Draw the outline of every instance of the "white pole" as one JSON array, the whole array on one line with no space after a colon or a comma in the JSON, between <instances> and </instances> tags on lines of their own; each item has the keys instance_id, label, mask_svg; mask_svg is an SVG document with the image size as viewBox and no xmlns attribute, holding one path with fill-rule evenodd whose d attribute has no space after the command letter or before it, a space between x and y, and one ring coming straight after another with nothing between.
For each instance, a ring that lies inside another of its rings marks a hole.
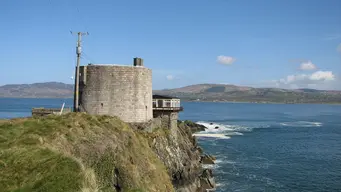
<instances>
[{"instance_id":1,"label":"white pole","mask_svg":"<svg viewBox=\"0 0 341 192\"><path fill-rule=\"evenodd\" d=\"M63 103L60 113L61 116L65 105L65 103Z\"/></svg>"}]
</instances>

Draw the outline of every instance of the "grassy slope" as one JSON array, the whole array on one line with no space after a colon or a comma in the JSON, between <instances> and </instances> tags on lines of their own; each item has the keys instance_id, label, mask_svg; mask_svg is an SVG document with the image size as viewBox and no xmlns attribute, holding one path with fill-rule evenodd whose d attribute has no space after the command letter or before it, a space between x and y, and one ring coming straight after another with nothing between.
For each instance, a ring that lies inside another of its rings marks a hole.
<instances>
[{"instance_id":1,"label":"grassy slope","mask_svg":"<svg viewBox=\"0 0 341 192\"><path fill-rule=\"evenodd\" d=\"M105 116L91 116L84 114L72 114L60 116L52 116L45 118L31 118L0 121L0 190L5 191L61 191L65 192L72 191L149 191L174 191L166 169L150 148L148 144L149 135L135 132L127 125L118 119Z\"/></svg>"}]
</instances>

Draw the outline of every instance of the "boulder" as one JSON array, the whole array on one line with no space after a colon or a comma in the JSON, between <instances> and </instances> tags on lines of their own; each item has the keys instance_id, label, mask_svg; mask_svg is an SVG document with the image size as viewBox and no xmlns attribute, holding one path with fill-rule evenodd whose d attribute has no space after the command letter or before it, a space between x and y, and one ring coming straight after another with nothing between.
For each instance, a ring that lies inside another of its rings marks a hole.
<instances>
[{"instance_id":1,"label":"boulder","mask_svg":"<svg viewBox=\"0 0 341 192\"><path fill-rule=\"evenodd\" d=\"M216 188L216 184L213 176L212 171L211 169L205 169L202 173L202 175L200 177L201 191L212 191Z\"/></svg>"},{"instance_id":2,"label":"boulder","mask_svg":"<svg viewBox=\"0 0 341 192\"><path fill-rule=\"evenodd\" d=\"M215 161L216 159L216 157L212 155L209 155L211 159Z\"/></svg>"},{"instance_id":3,"label":"boulder","mask_svg":"<svg viewBox=\"0 0 341 192\"><path fill-rule=\"evenodd\" d=\"M202 154L204 152L202 148L199 146L197 146L197 149L200 154Z\"/></svg>"},{"instance_id":4,"label":"boulder","mask_svg":"<svg viewBox=\"0 0 341 192\"><path fill-rule=\"evenodd\" d=\"M208 154L201 156L200 162L203 164L215 164L215 162L213 162L217 159L216 158L210 155L206 155Z\"/></svg>"},{"instance_id":5,"label":"boulder","mask_svg":"<svg viewBox=\"0 0 341 192\"><path fill-rule=\"evenodd\" d=\"M190 128L192 132L193 133L197 132L204 131L208 128L204 126L193 122L188 120L182 122L187 126L190 127Z\"/></svg>"}]
</instances>

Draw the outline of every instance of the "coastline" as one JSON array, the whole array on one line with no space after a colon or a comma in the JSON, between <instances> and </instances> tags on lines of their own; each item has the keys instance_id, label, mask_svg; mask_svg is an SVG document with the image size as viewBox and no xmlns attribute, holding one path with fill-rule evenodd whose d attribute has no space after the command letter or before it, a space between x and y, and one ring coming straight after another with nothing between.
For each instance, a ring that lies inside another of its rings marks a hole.
<instances>
[{"instance_id":1,"label":"coastline","mask_svg":"<svg viewBox=\"0 0 341 192\"><path fill-rule=\"evenodd\" d=\"M178 127L181 128L181 125L185 125L185 127L189 127L191 132L191 136L193 141L193 144L198 152L199 152L199 162L201 166L203 174L200 177L200 182L204 184L200 187L202 187L206 188L206 191L216 191L218 187L217 183L216 183L213 171L213 169L206 165L215 165L217 160L217 158L209 153L204 151L202 147L198 144L198 138L197 133L200 132L204 131L209 128L206 127L206 126L198 124L192 121L188 120L178 120Z\"/></svg>"},{"instance_id":2,"label":"coastline","mask_svg":"<svg viewBox=\"0 0 341 192\"><path fill-rule=\"evenodd\" d=\"M339 102L334 103L332 101L331 103L327 102L294 102L296 103L290 102L278 102L260 101L257 102L253 101L240 101L216 100L191 100L183 99L179 98L184 102L195 102L200 103L198 102L209 103L237 103L256 104L296 104L294 105L301 104L307 104L326 105L341 105L341 102L337 103ZM46 100L53 99L63 99L61 100L73 99L73 97L4 97L0 96L0 99L48 99Z\"/></svg>"},{"instance_id":3,"label":"coastline","mask_svg":"<svg viewBox=\"0 0 341 192\"><path fill-rule=\"evenodd\" d=\"M237 103L254 104L289 104L295 105L300 104L308 104L325 105L341 105L341 101L340 103L320 103L306 102L294 103L276 102L261 102L243 101L211 101L193 100L184 100L184 99L181 101L185 102L202 103Z\"/></svg>"}]
</instances>

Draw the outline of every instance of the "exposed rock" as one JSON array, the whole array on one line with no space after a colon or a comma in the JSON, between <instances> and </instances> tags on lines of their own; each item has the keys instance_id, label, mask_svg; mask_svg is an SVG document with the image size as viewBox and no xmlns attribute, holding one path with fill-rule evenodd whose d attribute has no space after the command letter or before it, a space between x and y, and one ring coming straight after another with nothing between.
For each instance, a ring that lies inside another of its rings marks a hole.
<instances>
[{"instance_id":1,"label":"exposed rock","mask_svg":"<svg viewBox=\"0 0 341 192\"><path fill-rule=\"evenodd\" d=\"M205 191L209 190L212 191L216 188L216 184L214 179L213 174L211 169L205 169L202 173L202 175L200 177L200 182L201 184L200 191Z\"/></svg>"},{"instance_id":2,"label":"exposed rock","mask_svg":"<svg viewBox=\"0 0 341 192\"><path fill-rule=\"evenodd\" d=\"M200 154L203 154L203 149L201 147L197 146L196 148Z\"/></svg>"},{"instance_id":3,"label":"exposed rock","mask_svg":"<svg viewBox=\"0 0 341 192\"><path fill-rule=\"evenodd\" d=\"M216 158L210 155L206 155L208 154L201 156L200 162L203 164L215 164L215 162L213 162L217 159Z\"/></svg>"},{"instance_id":4,"label":"exposed rock","mask_svg":"<svg viewBox=\"0 0 341 192\"><path fill-rule=\"evenodd\" d=\"M215 129L219 129L219 126L216 126Z\"/></svg>"},{"instance_id":5,"label":"exposed rock","mask_svg":"<svg viewBox=\"0 0 341 192\"><path fill-rule=\"evenodd\" d=\"M176 130L169 130L161 129L154 133L156 134L151 143L150 141L150 146L167 168L168 173L171 177L174 188L179 192L188 192L197 191L200 187L200 176L202 172L202 168L200 162L200 152L197 148L197 143L192 134L190 127L180 123Z\"/></svg>"},{"instance_id":6,"label":"exposed rock","mask_svg":"<svg viewBox=\"0 0 341 192\"><path fill-rule=\"evenodd\" d=\"M204 192L208 189L211 189L215 187L215 183L212 174L212 170L204 170L202 167L202 157L199 155L203 154L203 149L198 145L196 137L192 136L193 127L199 125L189 121L183 121L185 122L178 121L178 127L174 130L169 130L161 129L153 133L157 133L150 144L151 147L167 168L168 172L172 179L172 183L177 192ZM214 163L215 158L210 155L203 155Z\"/></svg>"},{"instance_id":7,"label":"exposed rock","mask_svg":"<svg viewBox=\"0 0 341 192\"><path fill-rule=\"evenodd\" d=\"M204 131L208 128L203 125L198 124L188 120L184 120L186 121L180 122L182 123L189 127L190 127L190 128L192 132L193 133L197 132Z\"/></svg>"}]
</instances>

